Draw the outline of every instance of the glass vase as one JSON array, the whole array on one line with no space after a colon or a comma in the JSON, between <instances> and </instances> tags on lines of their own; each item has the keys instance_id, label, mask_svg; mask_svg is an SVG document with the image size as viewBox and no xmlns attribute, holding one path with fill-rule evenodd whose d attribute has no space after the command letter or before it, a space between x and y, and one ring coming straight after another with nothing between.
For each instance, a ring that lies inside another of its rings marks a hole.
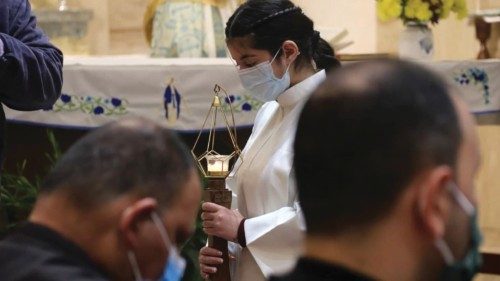
<instances>
[{"instance_id":1,"label":"glass vase","mask_svg":"<svg viewBox=\"0 0 500 281\"><path fill-rule=\"evenodd\" d=\"M434 52L434 43L433 34L427 23L410 21L405 23L405 27L400 36L399 43L399 56L404 59L423 60L432 60Z\"/></svg>"}]
</instances>

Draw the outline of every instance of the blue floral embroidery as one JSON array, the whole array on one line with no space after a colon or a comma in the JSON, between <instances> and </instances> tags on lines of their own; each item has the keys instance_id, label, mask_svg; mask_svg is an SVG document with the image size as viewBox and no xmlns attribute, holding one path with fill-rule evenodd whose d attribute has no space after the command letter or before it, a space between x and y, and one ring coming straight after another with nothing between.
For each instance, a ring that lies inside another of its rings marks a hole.
<instances>
[{"instance_id":1,"label":"blue floral embroidery","mask_svg":"<svg viewBox=\"0 0 500 281\"><path fill-rule=\"evenodd\" d=\"M489 77L486 71L477 67L473 67L462 71L455 75L454 80L458 83L463 86L472 84L475 85L482 91L485 105L489 105L491 101L489 82Z\"/></svg>"},{"instance_id":2,"label":"blue floral embroidery","mask_svg":"<svg viewBox=\"0 0 500 281\"><path fill-rule=\"evenodd\" d=\"M233 103L235 100L235 96L233 95L231 95L225 98L225 102L229 104L229 103Z\"/></svg>"},{"instance_id":3,"label":"blue floral embroidery","mask_svg":"<svg viewBox=\"0 0 500 281\"><path fill-rule=\"evenodd\" d=\"M71 96L70 96L66 94L62 94L60 98L60 99L63 103L67 103L71 102Z\"/></svg>"},{"instance_id":4,"label":"blue floral embroidery","mask_svg":"<svg viewBox=\"0 0 500 281\"><path fill-rule=\"evenodd\" d=\"M223 100L225 101L223 105L224 110L229 110L229 106L232 106L234 112L247 112L256 111L260 109L260 108L263 104L264 103L260 101L255 99L248 95L230 95Z\"/></svg>"},{"instance_id":5,"label":"blue floral embroidery","mask_svg":"<svg viewBox=\"0 0 500 281\"><path fill-rule=\"evenodd\" d=\"M104 113L104 109L100 106L98 106L94 108L94 114L99 115L103 114Z\"/></svg>"},{"instance_id":6,"label":"blue floral embroidery","mask_svg":"<svg viewBox=\"0 0 500 281\"><path fill-rule=\"evenodd\" d=\"M242 106L242 110L245 111L250 111L252 110L252 106L248 103L244 103Z\"/></svg>"},{"instance_id":7,"label":"blue floral embroidery","mask_svg":"<svg viewBox=\"0 0 500 281\"><path fill-rule=\"evenodd\" d=\"M124 115L128 113L127 109L128 101L124 99L116 98L107 98L87 96L86 97L71 95L63 93L58 101L54 105L52 109L55 112L61 112L66 111L70 112L79 111L87 114L94 115L104 115L108 116L115 115Z\"/></svg>"},{"instance_id":8,"label":"blue floral embroidery","mask_svg":"<svg viewBox=\"0 0 500 281\"><path fill-rule=\"evenodd\" d=\"M117 107L121 106L122 102L123 101L117 98L112 98L111 100L111 104L116 107Z\"/></svg>"}]
</instances>

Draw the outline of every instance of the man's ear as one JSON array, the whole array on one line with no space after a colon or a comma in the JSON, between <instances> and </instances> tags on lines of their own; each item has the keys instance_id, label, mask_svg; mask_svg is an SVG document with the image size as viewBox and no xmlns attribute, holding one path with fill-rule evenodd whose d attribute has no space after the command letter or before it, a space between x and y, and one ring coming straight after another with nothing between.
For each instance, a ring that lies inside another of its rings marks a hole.
<instances>
[{"instance_id":1,"label":"man's ear","mask_svg":"<svg viewBox=\"0 0 500 281\"><path fill-rule=\"evenodd\" d=\"M432 240L435 240L444 236L445 233L446 223L450 214L451 206L450 195L447 187L452 179L453 173L451 168L447 166L439 166L425 173L419 182L417 197L417 214L421 221L423 230L428 233Z\"/></svg>"},{"instance_id":2,"label":"man's ear","mask_svg":"<svg viewBox=\"0 0 500 281\"><path fill-rule=\"evenodd\" d=\"M131 205L124 210L120 218L119 225L119 229L123 236L125 244L128 248L136 248L138 243L139 233L139 228L140 224L146 221L151 220L151 213L157 209L158 204L156 199L151 198L143 198L136 201Z\"/></svg>"},{"instance_id":3,"label":"man's ear","mask_svg":"<svg viewBox=\"0 0 500 281\"><path fill-rule=\"evenodd\" d=\"M296 60L297 57L299 56L300 52L298 45L293 41L291 40L286 40L283 44L282 49L284 54L283 58L284 57L286 64L289 64Z\"/></svg>"}]
</instances>

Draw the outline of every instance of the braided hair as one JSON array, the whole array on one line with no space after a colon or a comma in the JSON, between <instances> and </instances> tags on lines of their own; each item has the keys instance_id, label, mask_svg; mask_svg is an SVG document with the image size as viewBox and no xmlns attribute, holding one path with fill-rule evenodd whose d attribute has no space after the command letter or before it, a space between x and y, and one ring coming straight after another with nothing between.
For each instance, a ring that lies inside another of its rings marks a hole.
<instances>
[{"instance_id":1,"label":"braided hair","mask_svg":"<svg viewBox=\"0 0 500 281\"><path fill-rule=\"evenodd\" d=\"M332 48L325 40L321 38L319 32L314 30L314 24L312 20L304 14L301 8L296 6L289 0L248 0L238 8L235 12L229 19L226 25L225 34L228 42L235 38L247 37L251 39L253 48L265 50L272 54L276 53L281 47L284 41L291 40L297 44L300 53L296 60L295 67L298 68L309 64L313 59L317 68L328 71L340 65L339 61L335 58L335 54Z\"/></svg>"}]
</instances>

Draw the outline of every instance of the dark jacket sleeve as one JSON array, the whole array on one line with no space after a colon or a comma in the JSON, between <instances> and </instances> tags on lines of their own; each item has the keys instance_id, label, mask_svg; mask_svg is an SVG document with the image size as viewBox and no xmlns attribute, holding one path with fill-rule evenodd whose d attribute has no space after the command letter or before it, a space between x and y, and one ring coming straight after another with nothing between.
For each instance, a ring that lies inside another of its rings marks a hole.
<instances>
[{"instance_id":1,"label":"dark jacket sleeve","mask_svg":"<svg viewBox=\"0 0 500 281\"><path fill-rule=\"evenodd\" d=\"M61 94L63 57L61 52L49 43L48 39L36 25L36 20L32 12L28 0L13 0L9 8L9 27L7 33L0 32L0 38L4 45L4 54L0 59L0 101L12 109L24 110L50 109Z\"/></svg>"}]
</instances>

